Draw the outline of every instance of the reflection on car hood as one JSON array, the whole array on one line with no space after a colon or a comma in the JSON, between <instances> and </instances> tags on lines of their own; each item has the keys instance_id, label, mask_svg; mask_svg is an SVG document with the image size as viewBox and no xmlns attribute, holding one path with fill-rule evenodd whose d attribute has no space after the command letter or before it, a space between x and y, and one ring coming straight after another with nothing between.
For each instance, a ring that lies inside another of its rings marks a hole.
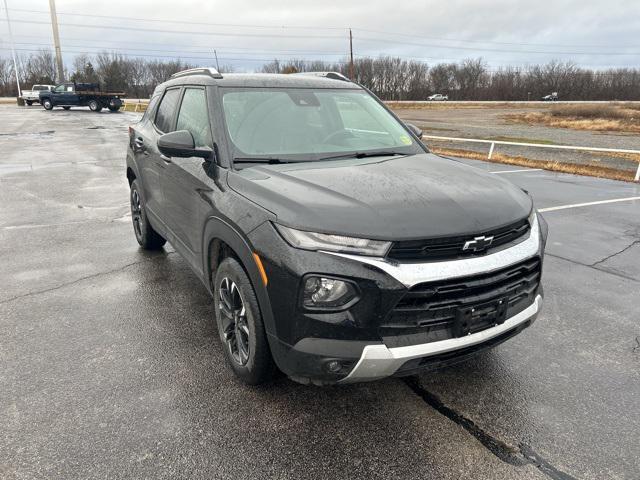
<instances>
[{"instance_id":1,"label":"reflection on car hood","mask_svg":"<svg viewBox=\"0 0 640 480\"><path fill-rule=\"evenodd\" d=\"M500 177L454 160L446 159L430 153L403 157L398 157L301 163L280 165L261 165L231 173L227 179L231 188L276 215L279 223L299 229L377 239L400 240L445 236L463 235L500 227L523 218L529 214L532 206L530 198L519 188Z\"/></svg>"}]
</instances>

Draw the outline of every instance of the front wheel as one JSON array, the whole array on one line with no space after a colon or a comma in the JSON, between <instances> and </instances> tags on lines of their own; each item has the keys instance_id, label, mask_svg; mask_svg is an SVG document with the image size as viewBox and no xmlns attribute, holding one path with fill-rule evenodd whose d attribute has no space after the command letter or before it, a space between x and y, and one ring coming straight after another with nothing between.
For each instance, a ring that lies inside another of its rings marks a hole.
<instances>
[{"instance_id":1,"label":"front wheel","mask_svg":"<svg viewBox=\"0 0 640 480\"><path fill-rule=\"evenodd\" d=\"M63 106L63 109L66 110L70 110L71 107L69 106Z\"/></svg>"},{"instance_id":2,"label":"front wheel","mask_svg":"<svg viewBox=\"0 0 640 480\"><path fill-rule=\"evenodd\" d=\"M48 110L52 110L53 109L53 105L50 99L44 99L42 103L44 109Z\"/></svg>"},{"instance_id":3,"label":"front wheel","mask_svg":"<svg viewBox=\"0 0 640 480\"><path fill-rule=\"evenodd\" d=\"M257 301L254 289L245 271L236 259L229 257L222 261L218 268L213 283L215 314L219 334L225 353L225 357L236 375L246 384L255 385L268 381L273 375L275 368L268 343L261 313Z\"/></svg>"},{"instance_id":4,"label":"front wheel","mask_svg":"<svg viewBox=\"0 0 640 480\"><path fill-rule=\"evenodd\" d=\"M94 99L93 99L88 102L88 105L91 111L98 112L102 111L102 107L98 101Z\"/></svg>"},{"instance_id":5,"label":"front wheel","mask_svg":"<svg viewBox=\"0 0 640 480\"><path fill-rule=\"evenodd\" d=\"M28 100L26 100L26 104L29 106L32 106L33 102L34 101Z\"/></svg>"},{"instance_id":6,"label":"front wheel","mask_svg":"<svg viewBox=\"0 0 640 480\"><path fill-rule=\"evenodd\" d=\"M131 209L134 232L137 241L141 247L147 250L156 250L161 248L167 242L164 238L154 230L149 221L145 210L145 206L141 191L136 180L131 183L130 196Z\"/></svg>"},{"instance_id":7,"label":"front wheel","mask_svg":"<svg viewBox=\"0 0 640 480\"><path fill-rule=\"evenodd\" d=\"M120 107L118 106L109 106L108 108L111 112L115 112L119 111Z\"/></svg>"}]
</instances>

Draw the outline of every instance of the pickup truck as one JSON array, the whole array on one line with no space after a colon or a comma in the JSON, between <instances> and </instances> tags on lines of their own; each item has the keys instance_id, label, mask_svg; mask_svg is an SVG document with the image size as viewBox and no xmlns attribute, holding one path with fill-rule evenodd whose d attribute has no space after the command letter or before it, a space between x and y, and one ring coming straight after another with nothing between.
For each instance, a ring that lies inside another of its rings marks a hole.
<instances>
[{"instance_id":1,"label":"pickup truck","mask_svg":"<svg viewBox=\"0 0 640 480\"><path fill-rule=\"evenodd\" d=\"M427 98L429 101L447 101L448 99L448 95L439 94L435 94L430 96Z\"/></svg>"},{"instance_id":2,"label":"pickup truck","mask_svg":"<svg viewBox=\"0 0 640 480\"><path fill-rule=\"evenodd\" d=\"M41 91L39 95L39 101L46 110L52 110L55 106L59 106L68 111L71 107L82 106L88 106L92 111L99 112L104 108L108 108L112 112L118 111L123 104L121 97L127 96L125 92L116 92L102 91L97 83L66 83L55 86L51 91Z\"/></svg>"},{"instance_id":3,"label":"pickup truck","mask_svg":"<svg viewBox=\"0 0 640 480\"><path fill-rule=\"evenodd\" d=\"M33 85L32 90L22 90L22 98L26 104L30 106L34 103L40 103L40 97L39 95L42 90L48 92L55 87L53 85Z\"/></svg>"}]
</instances>

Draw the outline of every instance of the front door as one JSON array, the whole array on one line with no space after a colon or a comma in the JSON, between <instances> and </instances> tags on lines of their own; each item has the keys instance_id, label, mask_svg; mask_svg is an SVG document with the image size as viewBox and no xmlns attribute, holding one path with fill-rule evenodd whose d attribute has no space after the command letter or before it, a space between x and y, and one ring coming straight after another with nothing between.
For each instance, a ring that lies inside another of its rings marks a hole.
<instances>
[{"instance_id":1,"label":"front door","mask_svg":"<svg viewBox=\"0 0 640 480\"><path fill-rule=\"evenodd\" d=\"M201 236L206 214L212 210L206 199L211 195L204 195L209 189L206 182L210 165L208 160L196 157L186 158L173 157L166 164L165 172L161 179L164 204L164 208L168 215L168 222L177 239L174 245L198 272L202 269L202 255ZM212 147L212 140L206 92L202 87L185 87L182 101L177 116L175 130L187 130L192 134L196 147Z\"/></svg>"}]
</instances>

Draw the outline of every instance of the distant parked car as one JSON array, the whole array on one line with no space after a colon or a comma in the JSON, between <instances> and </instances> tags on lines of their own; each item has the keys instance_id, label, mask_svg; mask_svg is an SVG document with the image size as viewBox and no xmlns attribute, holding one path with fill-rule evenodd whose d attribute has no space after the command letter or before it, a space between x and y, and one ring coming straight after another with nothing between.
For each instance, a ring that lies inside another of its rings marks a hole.
<instances>
[{"instance_id":1,"label":"distant parked car","mask_svg":"<svg viewBox=\"0 0 640 480\"><path fill-rule=\"evenodd\" d=\"M447 101L448 99L448 95L436 94L435 94L428 97L427 100L432 101Z\"/></svg>"},{"instance_id":2,"label":"distant parked car","mask_svg":"<svg viewBox=\"0 0 640 480\"><path fill-rule=\"evenodd\" d=\"M34 103L39 103L40 99L39 95L41 91L51 91L54 87L54 85L33 85L32 90L22 90L22 98L26 104L30 106Z\"/></svg>"},{"instance_id":3,"label":"distant parked car","mask_svg":"<svg viewBox=\"0 0 640 480\"><path fill-rule=\"evenodd\" d=\"M554 92L550 94L542 97L542 100L545 101L557 101L558 99L558 92Z\"/></svg>"}]
</instances>

